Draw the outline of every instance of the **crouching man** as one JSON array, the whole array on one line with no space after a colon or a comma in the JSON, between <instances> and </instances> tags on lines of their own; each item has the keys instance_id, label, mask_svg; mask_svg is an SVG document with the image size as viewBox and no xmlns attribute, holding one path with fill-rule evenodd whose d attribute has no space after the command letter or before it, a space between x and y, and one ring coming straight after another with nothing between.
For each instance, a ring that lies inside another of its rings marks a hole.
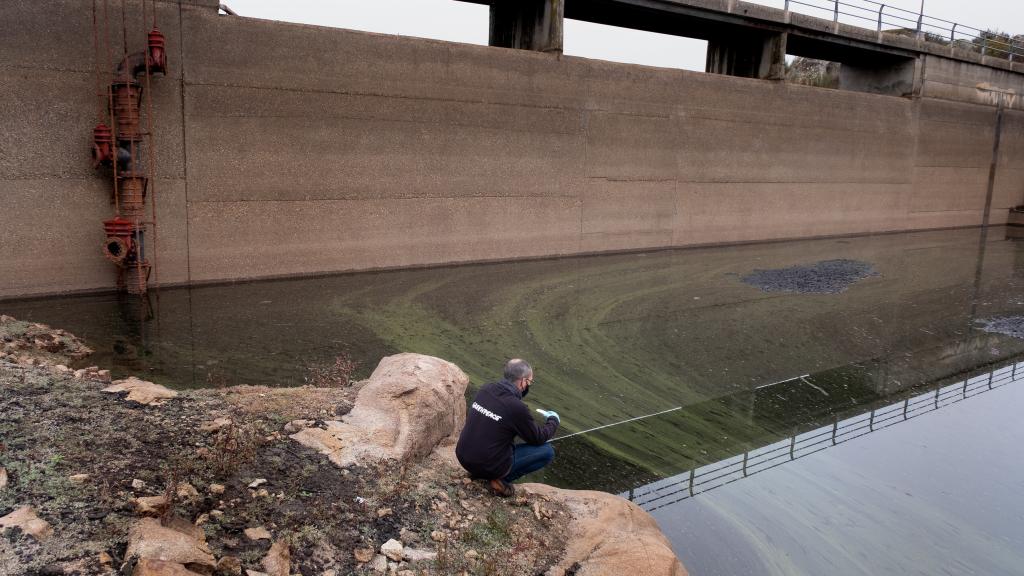
<instances>
[{"instance_id":1,"label":"crouching man","mask_svg":"<svg viewBox=\"0 0 1024 576\"><path fill-rule=\"evenodd\" d=\"M548 441L554 436L560 421L557 413L540 411L547 419L543 426L537 425L522 398L526 396L533 380L533 370L523 359L513 359L506 362L503 380L487 384L478 391L467 413L466 422L456 447L456 455L461 465L475 478L488 479L493 493L505 497L512 496L515 491L511 483L520 477L543 468L554 459L554 450ZM516 436L522 438L525 443L513 444Z\"/></svg>"}]
</instances>

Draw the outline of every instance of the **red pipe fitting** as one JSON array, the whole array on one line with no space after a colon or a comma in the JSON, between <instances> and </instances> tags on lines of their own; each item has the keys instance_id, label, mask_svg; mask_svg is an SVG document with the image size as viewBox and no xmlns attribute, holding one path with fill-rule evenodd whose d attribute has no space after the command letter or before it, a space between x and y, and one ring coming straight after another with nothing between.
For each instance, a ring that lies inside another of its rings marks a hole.
<instances>
[{"instance_id":1,"label":"red pipe fitting","mask_svg":"<svg viewBox=\"0 0 1024 576\"><path fill-rule=\"evenodd\" d=\"M119 193L120 213L124 216L130 218L144 218L146 191L147 193L148 178L138 173L125 173L118 176L119 186Z\"/></svg>"},{"instance_id":2,"label":"red pipe fitting","mask_svg":"<svg viewBox=\"0 0 1024 576\"><path fill-rule=\"evenodd\" d=\"M135 247L132 238L134 231L134 227L131 221L116 216L114 219L104 221L104 229L107 236L103 242L102 247L105 258L121 266L133 251Z\"/></svg>"},{"instance_id":3,"label":"red pipe fitting","mask_svg":"<svg viewBox=\"0 0 1024 576\"><path fill-rule=\"evenodd\" d=\"M97 168L101 165L106 166L110 166L113 161L113 134L110 128L103 123L99 123L94 129L92 148L93 168Z\"/></svg>"},{"instance_id":4,"label":"red pipe fitting","mask_svg":"<svg viewBox=\"0 0 1024 576\"><path fill-rule=\"evenodd\" d=\"M166 74L167 61L166 52L166 44L165 37L159 29L155 26L148 34L148 51L149 69L150 73L155 73Z\"/></svg>"},{"instance_id":5,"label":"red pipe fitting","mask_svg":"<svg viewBox=\"0 0 1024 576\"><path fill-rule=\"evenodd\" d=\"M140 262L129 262L124 266L122 279L124 287L129 294L136 295L141 295L146 293L148 280L151 272L152 266L146 259Z\"/></svg>"},{"instance_id":6,"label":"red pipe fitting","mask_svg":"<svg viewBox=\"0 0 1024 576\"><path fill-rule=\"evenodd\" d=\"M113 94L113 115L115 119L117 128L117 140L122 141L136 141L141 139L140 118L140 103L142 86L136 81L129 79L114 81L111 87Z\"/></svg>"}]
</instances>

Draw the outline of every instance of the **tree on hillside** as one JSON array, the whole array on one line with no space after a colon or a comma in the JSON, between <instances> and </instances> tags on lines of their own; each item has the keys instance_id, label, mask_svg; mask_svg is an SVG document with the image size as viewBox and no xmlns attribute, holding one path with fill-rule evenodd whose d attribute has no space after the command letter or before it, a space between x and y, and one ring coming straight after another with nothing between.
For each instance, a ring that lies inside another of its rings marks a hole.
<instances>
[{"instance_id":1,"label":"tree on hillside","mask_svg":"<svg viewBox=\"0 0 1024 576\"><path fill-rule=\"evenodd\" d=\"M840 63L801 57L797 57L786 65L786 81L790 83L829 88L838 88Z\"/></svg>"},{"instance_id":2,"label":"tree on hillside","mask_svg":"<svg viewBox=\"0 0 1024 576\"><path fill-rule=\"evenodd\" d=\"M1015 53L1014 60L1022 59L1024 55L1024 35L1018 35L1012 36L1008 33L995 30L985 30L977 37L972 40L974 51L981 52L983 47L985 55L1003 59L1009 59L1012 52Z\"/></svg>"}]
</instances>

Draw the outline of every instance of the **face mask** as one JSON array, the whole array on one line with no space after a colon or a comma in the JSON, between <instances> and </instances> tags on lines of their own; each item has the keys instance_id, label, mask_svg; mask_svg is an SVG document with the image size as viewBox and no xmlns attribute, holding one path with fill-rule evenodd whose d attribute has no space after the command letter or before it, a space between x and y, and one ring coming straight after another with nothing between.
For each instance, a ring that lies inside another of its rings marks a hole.
<instances>
[{"instance_id":1,"label":"face mask","mask_svg":"<svg viewBox=\"0 0 1024 576\"><path fill-rule=\"evenodd\" d=\"M525 389L523 390L521 394L522 398L525 398L529 392L530 386L531 385L527 385Z\"/></svg>"}]
</instances>

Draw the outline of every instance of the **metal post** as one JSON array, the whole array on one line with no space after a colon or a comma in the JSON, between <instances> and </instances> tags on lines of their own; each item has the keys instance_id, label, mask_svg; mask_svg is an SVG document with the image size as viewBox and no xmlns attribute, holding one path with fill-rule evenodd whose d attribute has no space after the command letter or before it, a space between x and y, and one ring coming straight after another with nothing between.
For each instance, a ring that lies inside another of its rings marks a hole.
<instances>
[{"instance_id":1,"label":"metal post","mask_svg":"<svg viewBox=\"0 0 1024 576\"><path fill-rule=\"evenodd\" d=\"M743 456L742 472L744 477L748 476L747 475L747 467L749 452L745 452Z\"/></svg>"},{"instance_id":2,"label":"metal post","mask_svg":"<svg viewBox=\"0 0 1024 576\"><path fill-rule=\"evenodd\" d=\"M903 418L905 421L908 417L907 415L909 404L909 398L908 398L904 400L903 414Z\"/></svg>"},{"instance_id":3,"label":"metal post","mask_svg":"<svg viewBox=\"0 0 1024 576\"><path fill-rule=\"evenodd\" d=\"M691 497L694 496L694 486L693 486L695 475L695 469L691 469L689 477L689 494Z\"/></svg>"},{"instance_id":4,"label":"metal post","mask_svg":"<svg viewBox=\"0 0 1024 576\"><path fill-rule=\"evenodd\" d=\"M873 427L873 423L875 416L875 410L870 411L869 424L869 431L874 431Z\"/></svg>"},{"instance_id":5,"label":"metal post","mask_svg":"<svg viewBox=\"0 0 1024 576\"><path fill-rule=\"evenodd\" d=\"M968 379L965 379L962 391L962 395L966 400L966 395L968 384ZM991 381L991 372L990 374L990 383Z\"/></svg>"},{"instance_id":6,"label":"metal post","mask_svg":"<svg viewBox=\"0 0 1024 576\"><path fill-rule=\"evenodd\" d=\"M882 4L879 10L878 16L878 20L877 31L880 33L882 29L883 17L883 12L886 5Z\"/></svg>"},{"instance_id":7,"label":"metal post","mask_svg":"<svg viewBox=\"0 0 1024 576\"><path fill-rule=\"evenodd\" d=\"M836 444L836 440L838 425L838 420L835 420L833 424L832 434L831 438L832 442L832 445L835 446Z\"/></svg>"},{"instance_id":8,"label":"metal post","mask_svg":"<svg viewBox=\"0 0 1024 576\"><path fill-rule=\"evenodd\" d=\"M987 52L988 37L982 37L982 43L981 56L985 56Z\"/></svg>"},{"instance_id":9,"label":"metal post","mask_svg":"<svg viewBox=\"0 0 1024 576\"><path fill-rule=\"evenodd\" d=\"M989 390L991 390L992 389L993 373L991 372L989 373L988 386Z\"/></svg>"},{"instance_id":10,"label":"metal post","mask_svg":"<svg viewBox=\"0 0 1024 576\"><path fill-rule=\"evenodd\" d=\"M788 12L789 10L790 0L785 0L784 10Z\"/></svg>"},{"instance_id":11,"label":"metal post","mask_svg":"<svg viewBox=\"0 0 1024 576\"><path fill-rule=\"evenodd\" d=\"M950 38L951 46L953 42L954 42L955 38L956 29L958 25L957 23L953 23L953 26L951 32Z\"/></svg>"},{"instance_id":12,"label":"metal post","mask_svg":"<svg viewBox=\"0 0 1024 576\"><path fill-rule=\"evenodd\" d=\"M838 24L839 6L839 0L834 0L834 22Z\"/></svg>"},{"instance_id":13,"label":"metal post","mask_svg":"<svg viewBox=\"0 0 1024 576\"><path fill-rule=\"evenodd\" d=\"M936 410L939 406L939 396L941 388L936 388L935 401L934 403Z\"/></svg>"},{"instance_id":14,"label":"metal post","mask_svg":"<svg viewBox=\"0 0 1024 576\"><path fill-rule=\"evenodd\" d=\"M795 447L796 437L795 435L791 437L790 449L789 452L791 460L794 459L794 453Z\"/></svg>"},{"instance_id":15,"label":"metal post","mask_svg":"<svg viewBox=\"0 0 1024 576\"><path fill-rule=\"evenodd\" d=\"M917 24L917 32L918 38L923 38L923 18L924 4L924 0L921 0L921 6L919 12L919 16Z\"/></svg>"}]
</instances>

